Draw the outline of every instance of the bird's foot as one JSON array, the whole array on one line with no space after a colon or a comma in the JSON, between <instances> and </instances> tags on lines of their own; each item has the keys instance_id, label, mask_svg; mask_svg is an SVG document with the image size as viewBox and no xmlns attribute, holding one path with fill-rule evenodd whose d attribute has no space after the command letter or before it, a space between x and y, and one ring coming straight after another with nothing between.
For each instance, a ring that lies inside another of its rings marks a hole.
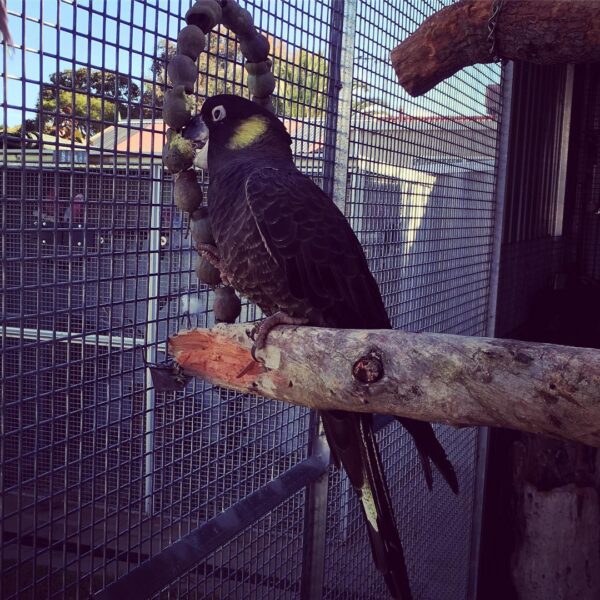
<instances>
[{"instance_id":1,"label":"bird's foot","mask_svg":"<svg viewBox=\"0 0 600 600\"><path fill-rule=\"evenodd\" d=\"M198 243L196 246L197 251L205 258L206 258L211 265L218 269L220 268L220 258L218 250L214 245L203 243Z\"/></svg>"},{"instance_id":2,"label":"bird's foot","mask_svg":"<svg viewBox=\"0 0 600 600\"><path fill-rule=\"evenodd\" d=\"M231 285L229 279L222 268L218 249L214 245L203 243L198 243L196 246L197 251L214 267L220 271L221 276L221 280L225 286Z\"/></svg>"},{"instance_id":3,"label":"bird's foot","mask_svg":"<svg viewBox=\"0 0 600 600\"><path fill-rule=\"evenodd\" d=\"M257 362L256 351L263 349L266 345L267 337L271 330L279 325L306 325L309 319L293 317L282 311L280 311L259 322L248 332L248 337L254 341L251 351L252 358Z\"/></svg>"}]
</instances>

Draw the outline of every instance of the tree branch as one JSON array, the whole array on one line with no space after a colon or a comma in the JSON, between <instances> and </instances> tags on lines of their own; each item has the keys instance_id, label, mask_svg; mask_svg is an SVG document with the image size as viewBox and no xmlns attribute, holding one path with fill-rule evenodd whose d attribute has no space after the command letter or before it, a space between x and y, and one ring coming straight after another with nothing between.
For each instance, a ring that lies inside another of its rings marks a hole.
<instances>
[{"instance_id":1,"label":"tree branch","mask_svg":"<svg viewBox=\"0 0 600 600\"><path fill-rule=\"evenodd\" d=\"M495 33L498 58L527 61L539 64L550 64L600 61L600 2L596 0L506 0L498 15ZM474 64L493 62L488 37L488 21L493 11L493 0L462 0L442 9L424 21L417 30L391 51L391 60L399 82L410 95L417 96L425 93L440 82L463 68Z\"/></svg>"},{"instance_id":2,"label":"tree branch","mask_svg":"<svg viewBox=\"0 0 600 600\"><path fill-rule=\"evenodd\" d=\"M256 354L264 361L264 366L252 361L249 351L252 343L246 335L247 325L218 326L211 330L196 329L182 332L169 339L169 351L185 372L222 386L318 409L336 409L389 414L454 425L481 425L505 427L569 439L600 447L600 350L497 339L468 337L428 333L417 334L391 330L341 330L306 327L279 327L270 333L267 347Z\"/></svg>"}]
</instances>

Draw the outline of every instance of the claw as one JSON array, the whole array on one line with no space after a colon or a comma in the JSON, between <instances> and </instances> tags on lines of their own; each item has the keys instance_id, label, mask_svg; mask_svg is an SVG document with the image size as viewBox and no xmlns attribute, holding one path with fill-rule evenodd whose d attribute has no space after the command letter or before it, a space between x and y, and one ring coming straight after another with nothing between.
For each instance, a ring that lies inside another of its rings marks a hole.
<instances>
[{"instance_id":1,"label":"claw","mask_svg":"<svg viewBox=\"0 0 600 600\"><path fill-rule=\"evenodd\" d=\"M242 377L247 373L252 370L254 366L257 361L253 360L252 359L236 376L238 379Z\"/></svg>"},{"instance_id":2,"label":"claw","mask_svg":"<svg viewBox=\"0 0 600 600\"><path fill-rule=\"evenodd\" d=\"M304 325L308 323L308 319L293 317L282 311L280 311L268 317L261 322L257 323L250 332L249 337L255 342L251 351L252 356L256 360L255 354L257 350L262 350L266 345L268 335L272 329L279 325Z\"/></svg>"},{"instance_id":3,"label":"claw","mask_svg":"<svg viewBox=\"0 0 600 600\"><path fill-rule=\"evenodd\" d=\"M220 264L220 257L216 246L210 244L202 243L198 243L196 246L197 251L211 263L214 267L219 268Z\"/></svg>"},{"instance_id":4,"label":"claw","mask_svg":"<svg viewBox=\"0 0 600 600\"><path fill-rule=\"evenodd\" d=\"M261 326L261 322L259 322L254 324L252 328L248 330L246 330L246 334L251 341L256 341L256 337L260 330Z\"/></svg>"},{"instance_id":5,"label":"claw","mask_svg":"<svg viewBox=\"0 0 600 600\"><path fill-rule=\"evenodd\" d=\"M221 280L224 285L231 285L230 280L222 267L218 250L214 245L202 243L198 243L195 247L198 252L214 267L220 271Z\"/></svg>"},{"instance_id":6,"label":"claw","mask_svg":"<svg viewBox=\"0 0 600 600\"><path fill-rule=\"evenodd\" d=\"M275 325L264 325L268 322L265 320L257 330L256 334L254 339L255 343L254 345L257 350L262 350L266 345L268 335Z\"/></svg>"}]
</instances>

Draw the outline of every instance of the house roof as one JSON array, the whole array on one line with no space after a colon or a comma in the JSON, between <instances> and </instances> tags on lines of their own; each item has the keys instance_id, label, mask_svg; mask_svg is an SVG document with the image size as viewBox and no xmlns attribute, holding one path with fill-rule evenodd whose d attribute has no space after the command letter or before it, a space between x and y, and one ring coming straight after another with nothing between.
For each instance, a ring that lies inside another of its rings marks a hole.
<instances>
[{"instance_id":1,"label":"house roof","mask_svg":"<svg viewBox=\"0 0 600 600\"><path fill-rule=\"evenodd\" d=\"M144 154L161 154L165 142L167 126L162 119L149 120L137 119L110 126L90 138L90 147L110 152L126 152ZM293 150L295 155L309 155L319 151L322 145L322 136L323 120L306 120L284 119L285 124L293 139Z\"/></svg>"},{"instance_id":2,"label":"house roof","mask_svg":"<svg viewBox=\"0 0 600 600\"><path fill-rule=\"evenodd\" d=\"M70 138L63 138L55 134L45 132L41 134L29 131L22 132L21 126L15 126L4 129L0 129L0 147L19 150L23 147L27 149L37 149L41 147L46 150L53 150L60 146L79 149L85 145L83 142L79 142Z\"/></svg>"},{"instance_id":3,"label":"house roof","mask_svg":"<svg viewBox=\"0 0 600 600\"><path fill-rule=\"evenodd\" d=\"M352 120L353 130L351 141L354 145L353 153L360 158L381 157L389 152L396 153L402 150L410 162L421 161L444 161L452 159L477 160L494 158L495 154L495 131L498 123L493 117L484 115L466 116L434 116L416 117L402 114L398 115L366 113L355 113ZM136 119L110 126L90 138L90 147L110 152L152 155L160 155L164 144L167 126L162 120ZM326 128L324 119L301 119L283 118L284 122L292 138L292 153L298 157L318 157L323 151L325 144Z\"/></svg>"},{"instance_id":4,"label":"house roof","mask_svg":"<svg viewBox=\"0 0 600 600\"><path fill-rule=\"evenodd\" d=\"M125 152L137 154L161 154L165 141L167 127L163 120L139 119L132 120L120 123L115 126L110 126L90 138L90 147L110 152Z\"/></svg>"}]
</instances>

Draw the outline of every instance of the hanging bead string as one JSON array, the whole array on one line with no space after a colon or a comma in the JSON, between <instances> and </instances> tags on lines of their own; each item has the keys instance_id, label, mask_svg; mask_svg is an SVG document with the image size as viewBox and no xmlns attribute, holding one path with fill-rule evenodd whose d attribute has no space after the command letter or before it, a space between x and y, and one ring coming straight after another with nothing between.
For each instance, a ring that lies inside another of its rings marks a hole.
<instances>
[{"instance_id":1,"label":"hanging bead string","mask_svg":"<svg viewBox=\"0 0 600 600\"><path fill-rule=\"evenodd\" d=\"M166 169L174 175L174 202L179 209L189 214L190 234L195 245L205 244L214 245L207 208L203 204L203 193L193 166L196 150L193 143L182 135L182 130L192 121L194 105L193 89L198 77L197 60L205 49L206 35L220 23L236 35L244 58L248 85L252 100L266 109L274 111L271 96L275 88L275 79L271 71L272 62L268 57L270 46L268 39L257 31L251 13L232 0L198 0L185 15L186 25L178 34L176 55L168 62L167 74L173 88L166 92L163 105L163 120L170 128L167 132L167 140L163 150L163 163ZM220 271L200 252L194 268L198 279L214 289L216 295L214 305L215 318L219 321L234 322L240 313L241 302L231 287L223 284Z\"/></svg>"}]
</instances>

